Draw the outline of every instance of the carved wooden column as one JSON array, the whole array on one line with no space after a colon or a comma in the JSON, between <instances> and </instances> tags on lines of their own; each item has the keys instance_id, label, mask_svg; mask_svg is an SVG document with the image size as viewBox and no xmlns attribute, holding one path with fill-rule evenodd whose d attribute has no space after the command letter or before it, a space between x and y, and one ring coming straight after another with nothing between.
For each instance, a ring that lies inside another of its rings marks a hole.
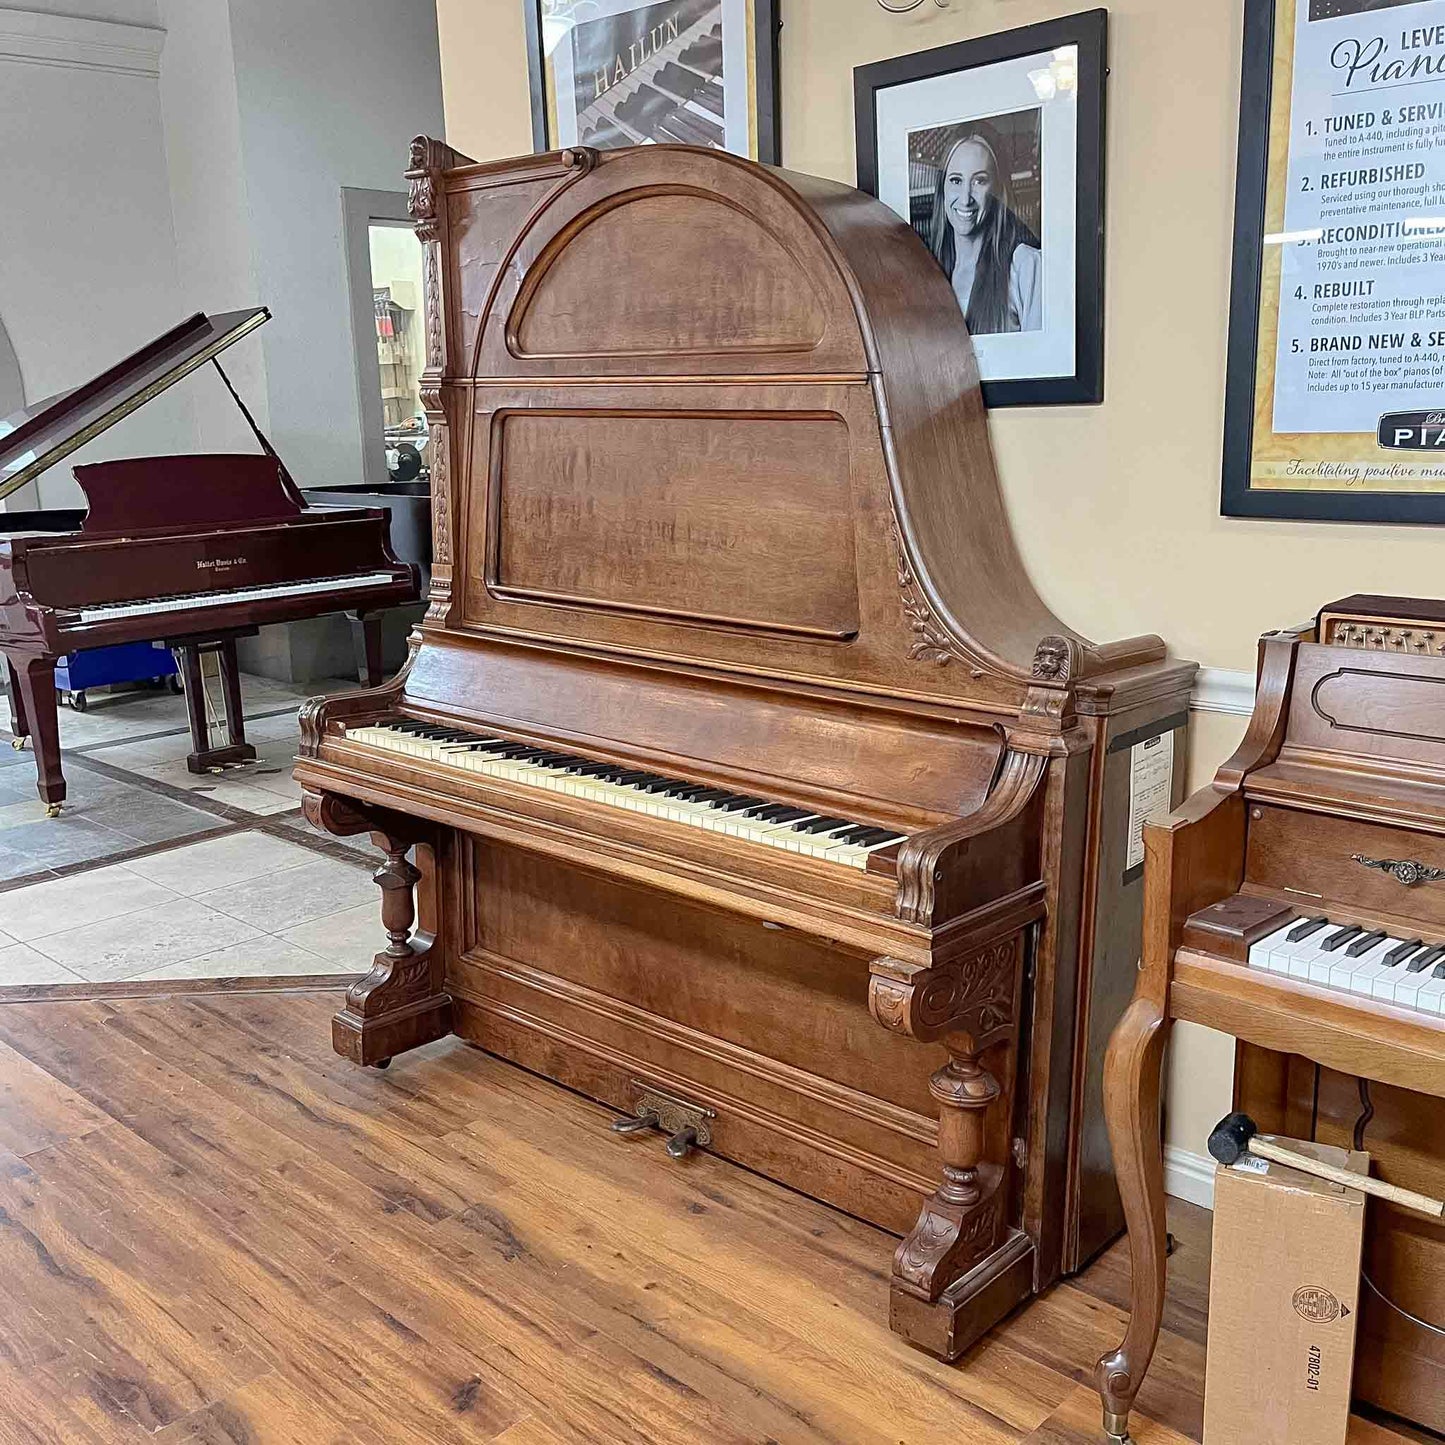
<instances>
[{"instance_id":1,"label":"carved wooden column","mask_svg":"<svg viewBox=\"0 0 1445 1445\"><path fill-rule=\"evenodd\" d=\"M373 877L382 891L382 922L389 942L374 958L371 971L348 990L344 1007L333 1019L333 1046L336 1052L358 1064L385 1067L395 1055L451 1033L452 998L444 990L444 968L433 948L433 919L423 915L423 929L415 934L417 884L428 881L406 856L413 845L424 842L425 824L381 809L374 810L330 794L305 793L302 805L307 821L319 829L342 837L367 832L387 853Z\"/></svg>"},{"instance_id":2,"label":"carved wooden column","mask_svg":"<svg viewBox=\"0 0 1445 1445\"><path fill-rule=\"evenodd\" d=\"M883 1027L923 1042L942 1041L950 1060L930 1078L930 1092L940 1105L938 1142L943 1182L925 1203L913 1231L901 1243L893 1259L890 1324L903 1337L947 1359L955 1358L998 1318L1000 1302L1015 1292L1026 1293L1031 1283L1031 1242L1008 1226L1008 1159L986 1159L987 1115L1005 1091L981 1063L983 1053L998 1042L1016 1042L1029 931L1021 928L946 963L924 966L884 957L870 964L870 1010Z\"/></svg>"}]
</instances>

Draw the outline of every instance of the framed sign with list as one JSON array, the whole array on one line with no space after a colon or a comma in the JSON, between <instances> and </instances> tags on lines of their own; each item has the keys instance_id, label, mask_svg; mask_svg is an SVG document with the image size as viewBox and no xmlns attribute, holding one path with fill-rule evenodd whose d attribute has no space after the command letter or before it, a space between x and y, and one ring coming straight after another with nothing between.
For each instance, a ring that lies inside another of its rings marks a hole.
<instances>
[{"instance_id":1,"label":"framed sign with list","mask_svg":"<svg viewBox=\"0 0 1445 1445\"><path fill-rule=\"evenodd\" d=\"M1228 365L1222 510L1226 515L1397 522L1445 522L1445 0L1247 0Z\"/></svg>"}]
</instances>

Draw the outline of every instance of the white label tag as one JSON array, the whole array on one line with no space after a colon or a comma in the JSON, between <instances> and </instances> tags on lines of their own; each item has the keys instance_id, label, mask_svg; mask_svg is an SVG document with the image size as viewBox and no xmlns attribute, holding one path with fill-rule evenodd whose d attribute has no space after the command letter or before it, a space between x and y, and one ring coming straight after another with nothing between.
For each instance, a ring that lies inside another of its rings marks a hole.
<instances>
[{"instance_id":1,"label":"white label tag","mask_svg":"<svg viewBox=\"0 0 1445 1445\"><path fill-rule=\"evenodd\" d=\"M1165 816L1171 809L1174 742L1174 733L1170 731L1133 745L1130 757L1130 797L1126 870L1137 868L1144 860L1143 830L1145 822Z\"/></svg>"},{"instance_id":2,"label":"white label tag","mask_svg":"<svg viewBox=\"0 0 1445 1445\"><path fill-rule=\"evenodd\" d=\"M1252 1155L1244 1155L1229 1167L1236 1171L1267 1175L1270 1171L1268 1161Z\"/></svg>"}]
</instances>

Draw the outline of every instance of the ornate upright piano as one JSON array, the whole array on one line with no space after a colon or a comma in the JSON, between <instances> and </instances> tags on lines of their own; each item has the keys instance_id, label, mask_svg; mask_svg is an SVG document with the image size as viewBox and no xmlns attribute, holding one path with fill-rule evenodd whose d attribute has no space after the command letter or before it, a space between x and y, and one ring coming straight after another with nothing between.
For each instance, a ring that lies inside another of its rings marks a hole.
<instances>
[{"instance_id":1,"label":"ornate upright piano","mask_svg":"<svg viewBox=\"0 0 1445 1445\"><path fill-rule=\"evenodd\" d=\"M1099 1104L1102 1047L1133 985L1141 910L1136 819L1150 789L1177 798L1192 664L1169 661L1154 635L1098 646L1065 627L1032 589L1013 542L996 478L971 346L947 282L905 222L854 189L686 146L566 152L477 165L426 139L415 142L409 181L425 252L428 414L434 437L434 560L429 608L403 673L386 687L307 705L297 775L317 827L379 836L386 947L333 1022L336 1050L367 1066L453 1033L615 1106L639 1129L661 1125L676 1156L698 1143L903 1236L893 1262L891 1322L907 1339L951 1359L1018 1302L1086 1260L1122 1226Z\"/></svg>"},{"instance_id":2,"label":"ornate upright piano","mask_svg":"<svg viewBox=\"0 0 1445 1445\"><path fill-rule=\"evenodd\" d=\"M1097 1367L1106 1433L1122 1442L1160 1331L1166 1268L1160 1072L1165 1041L1176 1018L1203 1024L1236 1036L1235 1103L1266 1131L1371 1151L1373 1172L1389 1182L1434 1195L1445 1193L1445 714L1445 603L1361 595L1330 604L1312 625L1268 634L1260 642L1256 703L1246 737L1209 786L1146 830L1148 858L1143 960L1136 993L1108 1048L1105 1104L1129 1221L1131 1306L1127 1336ZM1438 1432L1445 1431L1445 1226L1374 1199L1368 1209L1354 1382L1355 1398Z\"/></svg>"}]
</instances>

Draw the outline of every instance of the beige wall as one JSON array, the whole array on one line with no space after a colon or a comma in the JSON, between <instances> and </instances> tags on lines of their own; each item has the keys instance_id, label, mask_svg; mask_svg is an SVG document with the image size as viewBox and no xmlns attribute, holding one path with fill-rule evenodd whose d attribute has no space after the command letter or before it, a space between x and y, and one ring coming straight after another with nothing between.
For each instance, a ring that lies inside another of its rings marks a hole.
<instances>
[{"instance_id":1,"label":"beige wall","mask_svg":"<svg viewBox=\"0 0 1445 1445\"><path fill-rule=\"evenodd\" d=\"M1111 0L1107 217L1106 401L1100 406L1005 410L990 418L1007 500L1025 559L1037 586L1058 614L1095 640L1158 630L1177 653L1216 668L1252 669L1255 637L1267 628L1306 619L1325 601L1357 590L1437 595L1445 547L1430 529L1224 520L1218 513L1224 360L1243 0ZM1077 11L1085 0L954 0L943 10L929 0L909 17L885 14L873 0L782 0L783 160L788 167L852 182L855 175L851 72L856 65ZM522 0L438 0L448 141L479 160L531 149ZM1229 1100L1230 1045L1218 1036L1182 1029L1174 1053L1170 1138L1178 1146L1202 1154L1205 1134ZM1203 784L1243 733L1243 718L1200 713L1194 722L1192 784Z\"/></svg>"}]
</instances>

